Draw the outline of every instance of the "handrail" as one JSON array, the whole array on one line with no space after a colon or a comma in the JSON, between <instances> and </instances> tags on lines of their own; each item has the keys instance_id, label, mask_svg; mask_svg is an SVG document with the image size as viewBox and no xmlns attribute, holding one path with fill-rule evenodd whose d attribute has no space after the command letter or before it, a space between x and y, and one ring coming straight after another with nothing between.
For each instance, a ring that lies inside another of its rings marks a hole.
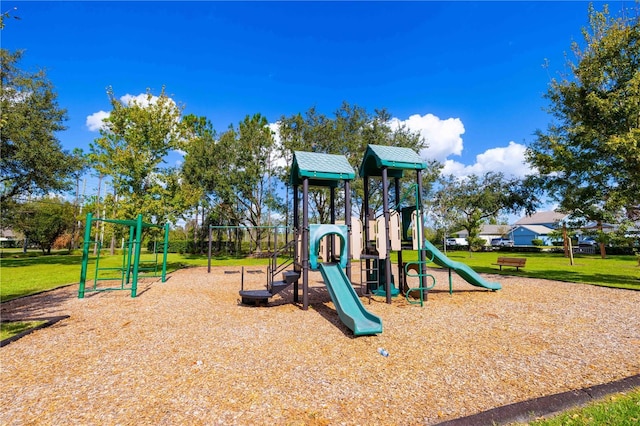
<instances>
[{"instance_id":1,"label":"handrail","mask_svg":"<svg viewBox=\"0 0 640 426\"><path fill-rule=\"evenodd\" d=\"M288 267L293 264L295 260L292 252L295 246L296 240L294 239L285 244L282 248L274 251L272 260L271 264L267 267L267 289L271 289L275 276L282 272ZM283 253L287 253L288 255L281 264L277 264L278 255Z\"/></svg>"}]
</instances>

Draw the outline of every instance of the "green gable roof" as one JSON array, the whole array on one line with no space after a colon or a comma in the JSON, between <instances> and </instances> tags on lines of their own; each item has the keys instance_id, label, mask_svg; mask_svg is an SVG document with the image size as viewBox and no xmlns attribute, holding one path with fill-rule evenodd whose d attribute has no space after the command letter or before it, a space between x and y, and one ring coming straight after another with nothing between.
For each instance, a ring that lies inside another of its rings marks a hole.
<instances>
[{"instance_id":1,"label":"green gable roof","mask_svg":"<svg viewBox=\"0 0 640 426\"><path fill-rule=\"evenodd\" d=\"M291 168L290 181L292 185L300 185L305 178L309 178L309 184L313 186L329 186L336 187L339 181L350 180L355 179L355 172L344 155L339 155L309 152L295 151L294 154L293 164Z\"/></svg>"},{"instance_id":2,"label":"green gable roof","mask_svg":"<svg viewBox=\"0 0 640 426\"><path fill-rule=\"evenodd\" d=\"M377 145L368 145L359 170L360 177L369 176L382 176L382 168L387 168L389 177L403 177L403 170L419 170L426 169L427 165L415 151L409 148Z\"/></svg>"}]
</instances>

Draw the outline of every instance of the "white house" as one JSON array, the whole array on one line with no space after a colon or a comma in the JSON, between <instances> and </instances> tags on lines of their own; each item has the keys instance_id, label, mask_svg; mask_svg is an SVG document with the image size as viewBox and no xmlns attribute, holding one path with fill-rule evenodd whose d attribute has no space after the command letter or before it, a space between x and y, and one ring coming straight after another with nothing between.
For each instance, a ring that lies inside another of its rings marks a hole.
<instances>
[{"instance_id":1,"label":"white house","mask_svg":"<svg viewBox=\"0 0 640 426\"><path fill-rule=\"evenodd\" d=\"M486 245L491 245L491 240L497 238L505 237L510 238L510 225L504 225L482 224L480 232L478 236L486 241ZM461 238L468 238L468 233L465 229L454 233L454 234Z\"/></svg>"}]
</instances>

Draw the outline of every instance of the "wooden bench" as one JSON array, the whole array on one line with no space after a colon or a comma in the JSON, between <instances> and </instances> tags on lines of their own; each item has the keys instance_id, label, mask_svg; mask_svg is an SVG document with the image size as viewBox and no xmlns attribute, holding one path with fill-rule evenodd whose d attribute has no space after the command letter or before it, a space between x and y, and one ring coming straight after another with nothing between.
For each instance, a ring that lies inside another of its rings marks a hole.
<instances>
[{"instance_id":1,"label":"wooden bench","mask_svg":"<svg viewBox=\"0 0 640 426\"><path fill-rule=\"evenodd\" d=\"M515 267L517 271L518 271L520 267L524 267L526 262L526 258L515 258L503 257L499 257L497 261L497 263L493 263L494 265L498 265L500 266L500 270L502 270L502 266L508 266Z\"/></svg>"}]
</instances>

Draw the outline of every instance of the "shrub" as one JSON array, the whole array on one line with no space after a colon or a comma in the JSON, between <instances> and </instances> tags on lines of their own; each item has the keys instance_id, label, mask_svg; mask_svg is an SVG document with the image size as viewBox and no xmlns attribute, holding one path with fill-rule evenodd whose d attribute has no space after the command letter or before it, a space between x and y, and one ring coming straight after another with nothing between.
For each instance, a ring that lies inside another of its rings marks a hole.
<instances>
[{"instance_id":1,"label":"shrub","mask_svg":"<svg viewBox=\"0 0 640 426\"><path fill-rule=\"evenodd\" d=\"M544 243L542 239L533 239L531 244L537 247L543 246Z\"/></svg>"}]
</instances>

